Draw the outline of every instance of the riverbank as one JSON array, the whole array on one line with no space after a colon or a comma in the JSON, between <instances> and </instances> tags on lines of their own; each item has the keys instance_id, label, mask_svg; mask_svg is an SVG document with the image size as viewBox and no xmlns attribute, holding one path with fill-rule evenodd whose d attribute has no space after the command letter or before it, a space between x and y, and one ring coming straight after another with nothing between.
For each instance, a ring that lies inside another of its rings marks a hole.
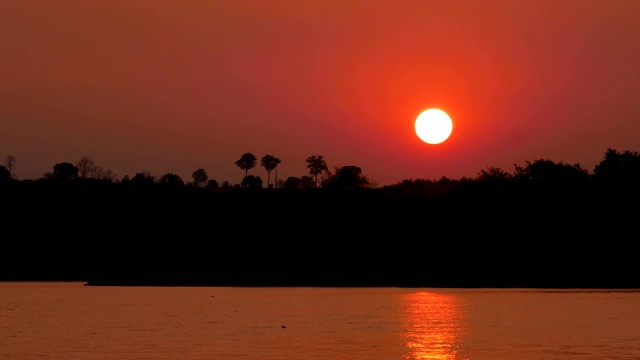
<instances>
[{"instance_id":1,"label":"riverbank","mask_svg":"<svg viewBox=\"0 0 640 360\"><path fill-rule=\"evenodd\" d=\"M21 280L83 280L90 286L336 286L582 288L640 288L640 281L635 274L635 253L630 240L635 232L637 194L622 193L542 192L463 192L444 198L428 198L410 194L390 195L381 191L323 192L294 193L269 191L190 195L170 193L118 192L88 192L67 190L4 198L10 211L4 218L19 235L3 239L4 258L0 263L0 281Z\"/></svg>"}]
</instances>

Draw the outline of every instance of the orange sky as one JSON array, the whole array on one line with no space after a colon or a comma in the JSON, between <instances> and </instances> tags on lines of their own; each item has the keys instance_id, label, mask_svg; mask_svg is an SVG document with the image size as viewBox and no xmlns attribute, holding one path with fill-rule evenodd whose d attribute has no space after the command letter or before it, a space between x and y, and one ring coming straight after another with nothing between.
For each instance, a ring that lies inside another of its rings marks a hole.
<instances>
[{"instance_id":1,"label":"orange sky","mask_svg":"<svg viewBox=\"0 0 640 360\"><path fill-rule=\"evenodd\" d=\"M640 151L640 0L524 0L520 1L390 0L158 0L154 1L8 0L0 3L0 160L10 153L18 159L14 172L21 179L37 179L61 162L75 163L84 156L121 177L146 170L157 177L172 172L191 182L192 171L203 167L211 179L239 184L245 173L233 163L248 151L260 158L268 153L281 159L277 178L309 175L305 159L312 155L323 155L329 167L355 165L380 186L406 180L472 177L489 165L513 172L513 165L540 159L578 163L591 172L608 149ZM453 118L453 135L441 145L421 143L412 126L420 111L439 106ZM260 165L248 172L266 181L267 173Z\"/></svg>"}]
</instances>

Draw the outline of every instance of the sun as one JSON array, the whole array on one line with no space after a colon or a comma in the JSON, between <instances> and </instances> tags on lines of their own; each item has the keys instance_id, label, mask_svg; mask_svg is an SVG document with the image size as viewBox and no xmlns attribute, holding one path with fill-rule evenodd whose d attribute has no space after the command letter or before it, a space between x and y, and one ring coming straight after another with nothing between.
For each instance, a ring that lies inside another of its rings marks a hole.
<instances>
[{"instance_id":1,"label":"sun","mask_svg":"<svg viewBox=\"0 0 640 360\"><path fill-rule=\"evenodd\" d=\"M417 118L415 122L415 130L418 137L423 141L430 144L438 144L448 139L452 131L453 125L451 119L446 112L436 108L431 108L422 112Z\"/></svg>"}]
</instances>

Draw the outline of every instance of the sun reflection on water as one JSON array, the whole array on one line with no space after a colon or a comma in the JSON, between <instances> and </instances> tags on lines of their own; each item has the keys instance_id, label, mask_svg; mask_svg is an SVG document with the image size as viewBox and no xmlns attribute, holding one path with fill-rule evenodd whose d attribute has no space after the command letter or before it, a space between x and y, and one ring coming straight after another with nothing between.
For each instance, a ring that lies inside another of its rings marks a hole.
<instances>
[{"instance_id":1,"label":"sun reflection on water","mask_svg":"<svg viewBox=\"0 0 640 360\"><path fill-rule=\"evenodd\" d=\"M452 295L428 292L419 292L403 295L401 302L402 311L404 318L403 322L405 327L404 338L408 351L404 357L406 359L422 359L443 360L456 359L464 330L462 324L464 319L459 298Z\"/></svg>"}]
</instances>

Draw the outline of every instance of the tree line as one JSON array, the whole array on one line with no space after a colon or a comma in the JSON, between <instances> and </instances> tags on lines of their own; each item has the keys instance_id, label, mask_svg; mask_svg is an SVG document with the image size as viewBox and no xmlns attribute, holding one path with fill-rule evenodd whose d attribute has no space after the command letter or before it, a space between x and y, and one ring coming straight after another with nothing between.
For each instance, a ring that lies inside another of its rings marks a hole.
<instances>
[{"instance_id":1,"label":"tree line","mask_svg":"<svg viewBox=\"0 0 640 360\"><path fill-rule=\"evenodd\" d=\"M125 176L119 180L115 172L97 165L90 157L84 156L74 164L70 162L61 162L54 165L52 171L46 173L35 181L54 180L58 181L85 180L96 180L114 183L126 183L130 181L149 184L155 184L176 189L187 186L215 189L219 188L240 187L254 189L265 187L263 179L256 175L250 175L249 171L257 166L258 160L254 153L246 152L234 164L246 173L242 180L239 184L232 184L226 180L221 183L211 178L203 168L199 168L193 171L190 182L173 173L169 172L157 178L147 171L138 172L133 177ZM267 172L266 188L285 188L289 189L306 188L313 188L323 186L334 186L339 183L351 187L371 186L373 182L369 181L360 168L352 165L334 168L334 172L330 171L323 155L312 155L305 159L310 176L295 177L291 176L284 180L277 180L271 183L271 175L282 161L273 155L267 154L260 159L260 164ZM4 165L0 165L0 182L14 181L18 178L14 174L17 161L15 155L7 155L4 160Z\"/></svg>"},{"instance_id":2,"label":"tree line","mask_svg":"<svg viewBox=\"0 0 640 360\"><path fill-rule=\"evenodd\" d=\"M272 184L271 175L282 161L269 153L260 159L260 165L267 171L266 187L261 176L248 174L258 163L258 157L247 151L235 163L245 174L240 184L232 184L227 181L221 183L211 178L202 167L193 171L190 182L171 172L156 178L147 171L138 172L133 177L125 176L119 180L114 172L99 166L90 158L85 156L75 163L63 162L55 164L52 171L46 173L35 182L88 180L118 184L138 184L144 186L175 189L193 188L214 189L244 188L249 189L275 188L292 189L326 188L332 189L379 188L357 165L337 166L330 170L323 156L317 155L310 156L305 159L310 174L299 177L290 176L284 180L276 179ZM638 185L640 181L640 154L636 151L627 150L623 151L608 148L600 162L590 171L577 163L554 162L548 159L526 160L523 165L514 164L514 170L509 172L499 167L487 167L478 171L475 177L465 177L454 179L443 176L439 179L406 179L392 185L386 185L380 188L390 191L406 192L425 191L433 195L443 194L455 188L473 185L509 185L527 183L581 186L589 182L623 185ZM7 155L4 160L4 165L0 165L0 183L20 182L14 174L17 162L16 156Z\"/></svg>"},{"instance_id":3,"label":"tree line","mask_svg":"<svg viewBox=\"0 0 640 360\"><path fill-rule=\"evenodd\" d=\"M259 164L256 158L243 153L237 164L246 174L243 184L214 187L204 171L195 170L193 182L185 183L169 173L157 180L145 172L116 182L85 158L77 163L57 163L51 174L37 180L18 180L11 176L17 160L11 156L0 169L0 198L7 230L0 243L0 250L7 256L0 260L0 280L67 279L91 279L102 284L167 284L295 286L299 285L350 286L541 287L639 287L636 244L640 197L640 153L609 149L591 172L579 165L540 159L514 166L512 173L497 167L486 167L471 178L407 179L391 185L374 188L357 165L329 169L321 156L307 157L309 172L307 183L288 181L283 188L255 183L249 171ZM264 156L260 164L274 172L279 159Z\"/></svg>"}]
</instances>

